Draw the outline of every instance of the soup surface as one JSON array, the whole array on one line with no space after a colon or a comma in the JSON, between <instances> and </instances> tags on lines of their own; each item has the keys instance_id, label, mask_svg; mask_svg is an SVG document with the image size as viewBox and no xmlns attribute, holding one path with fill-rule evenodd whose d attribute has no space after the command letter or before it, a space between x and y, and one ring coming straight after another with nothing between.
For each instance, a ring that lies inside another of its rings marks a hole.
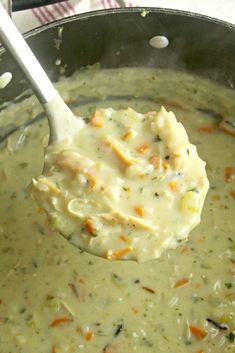
<instances>
[{"instance_id":1,"label":"soup surface","mask_svg":"<svg viewBox=\"0 0 235 353\"><path fill-rule=\"evenodd\" d=\"M27 189L32 177L41 173L43 165L43 146L47 145L48 126L35 99L31 97L2 111L0 117L2 139L0 153L0 237L0 353L68 353L72 352L101 353L121 353L125 352L150 353L214 353L235 351L235 216L235 140L217 128L221 116L232 116L235 111L235 96L233 91L192 76L180 73L150 69L118 69L102 70L94 68L77 73L74 77L59 82L58 87L77 115L88 117L97 106L106 108L125 109L130 106L141 113L159 109L163 105L175 111L178 118L186 128L191 142L197 146L199 155L207 162L207 173L210 183L210 189L203 209L201 224L192 231L189 241L175 250L166 251L160 259L140 264L133 262L112 262L81 252L48 227L46 217L31 198ZM13 123L20 125L36 116L35 122L10 134L7 138L3 138L12 128Z\"/></svg>"}]
</instances>

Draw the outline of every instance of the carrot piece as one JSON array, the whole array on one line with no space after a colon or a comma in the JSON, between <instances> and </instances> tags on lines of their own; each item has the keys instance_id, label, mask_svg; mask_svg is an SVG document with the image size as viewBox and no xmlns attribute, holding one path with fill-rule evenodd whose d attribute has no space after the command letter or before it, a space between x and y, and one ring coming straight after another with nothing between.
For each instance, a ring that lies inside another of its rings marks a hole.
<instances>
[{"instance_id":1,"label":"carrot piece","mask_svg":"<svg viewBox=\"0 0 235 353\"><path fill-rule=\"evenodd\" d=\"M62 318L55 319L55 320L51 322L50 327L56 327L61 325L64 324L68 323L73 322L73 319L71 318L62 317Z\"/></svg>"},{"instance_id":2,"label":"carrot piece","mask_svg":"<svg viewBox=\"0 0 235 353\"><path fill-rule=\"evenodd\" d=\"M164 161L162 164L163 170L166 171L169 169L169 164L168 163Z\"/></svg>"},{"instance_id":3,"label":"carrot piece","mask_svg":"<svg viewBox=\"0 0 235 353\"><path fill-rule=\"evenodd\" d=\"M91 219L89 219L89 218L85 220L84 225L87 232L92 235L95 234L95 229Z\"/></svg>"},{"instance_id":4,"label":"carrot piece","mask_svg":"<svg viewBox=\"0 0 235 353\"><path fill-rule=\"evenodd\" d=\"M153 156L152 158L151 156L150 162L154 167L155 169L160 170L161 166L161 158L157 156Z\"/></svg>"},{"instance_id":5,"label":"carrot piece","mask_svg":"<svg viewBox=\"0 0 235 353\"><path fill-rule=\"evenodd\" d=\"M90 120L91 125L98 128L102 128L104 126L104 122L102 113L96 110L93 114L91 118L91 122Z\"/></svg>"},{"instance_id":6,"label":"carrot piece","mask_svg":"<svg viewBox=\"0 0 235 353\"><path fill-rule=\"evenodd\" d=\"M205 127L202 127L197 130L200 132L201 132L209 134L213 133L216 129L216 127L214 126L209 126Z\"/></svg>"},{"instance_id":7,"label":"carrot piece","mask_svg":"<svg viewBox=\"0 0 235 353\"><path fill-rule=\"evenodd\" d=\"M137 315L139 312L139 310L135 307L134 307L131 309L134 314Z\"/></svg>"},{"instance_id":8,"label":"carrot piece","mask_svg":"<svg viewBox=\"0 0 235 353\"><path fill-rule=\"evenodd\" d=\"M107 258L110 260L113 260L118 259L122 257L132 251L132 248L128 247L121 249L107 254Z\"/></svg>"},{"instance_id":9,"label":"carrot piece","mask_svg":"<svg viewBox=\"0 0 235 353\"><path fill-rule=\"evenodd\" d=\"M56 348L54 344L52 347L51 353L57 353L56 350Z\"/></svg>"},{"instance_id":10,"label":"carrot piece","mask_svg":"<svg viewBox=\"0 0 235 353\"><path fill-rule=\"evenodd\" d=\"M231 190L230 193L230 194L235 201L235 190Z\"/></svg>"},{"instance_id":11,"label":"carrot piece","mask_svg":"<svg viewBox=\"0 0 235 353\"><path fill-rule=\"evenodd\" d=\"M186 254L186 255L190 252L190 248L186 247L183 247L180 252L182 254Z\"/></svg>"},{"instance_id":12,"label":"carrot piece","mask_svg":"<svg viewBox=\"0 0 235 353\"><path fill-rule=\"evenodd\" d=\"M190 332L194 335L193 336L199 340L201 340L207 336L207 332L202 329L198 327L193 325L189 325Z\"/></svg>"},{"instance_id":13,"label":"carrot piece","mask_svg":"<svg viewBox=\"0 0 235 353\"><path fill-rule=\"evenodd\" d=\"M165 105L166 104L169 107L181 110L187 112L191 111L187 108L183 106L183 105L176 101L172 100L173 101L166 101Z\"/></svg>"},{"instance_id":14,"label":"carrot piece","mask_svg":"<svg viewBox=\"0 0 235 353\"><path fill-rule=\"evenodd\" d=\"M92 330L88 330L88 331L85 335L85 337L86 341L90 341L93 337L94 336L94 332Z\"/></svg>"},{"instance_id":15,"label":"carrot piece","mask_svg":"<svg viewBox=\"0 0 235 353\"><path fill-rule=\"evenodd\" d=\"M174 181L170 181L168 185L169 185L169 186L172 191L176 191L178 187L178 183Z\"/></svg>"},{"instance_id":16,"label":"carrot piece","mask_svg":"<svg viewBox=\"0 0 235 353\"><path fill-rule=\"evenodd\" d=\"M144 216L144 207L135 207L134 209L137 214L138 215L142 217Z\"/></svg>"},{"instance_id":17,"label":"carrot piece","mask_svg":"<svg viewBox=\"0 0 235 353\"><path fill-rule=\"evenodd\" d=\"M140 154L144 154L147 150L149 148L149 144L147 143L144 144L136 148L137 152L142 153Z\"/></svg>"},{"instance_id":18,"label":"carrot piece","mask_svg":"<svg viewBox=\"0 0 235 353\"><path fill-rule=\"evenodd\" d=\"M184 106L180 103L174 100L167 100L167 98L165 97L159 96L161 97L157 97L157 99L162 105L166 105L169 108L173 108L181 110L186 112L190 112L191 110L187 107ZM154 111L153 113L155 113Z\"/></svg>"},{"instance_id":19,"label":"carrot piece","mask_svg":"<svg viewBox=\"0 0 235 353\"><path fill-rule=\"evenodd\" d=\"M186 278L183 278L179 280L174 284L174 288L178 288L183 287L187 285L191 284L191 280L190 280Z\"/></svg>"},{"instance_id":20,"label":"carrot piece","mask_svg":"<svg viewBox=\"0 0 235 353\"><path fill-rule=\"evenodd\" d=\"M226 167L224 172L225 182L227 183L231 182L234 175L234 168L230 167Z\"/></svg>"},{"instance_id":21,"label":"carrot piece","mask_svg":"<svg viewBox=\"0 0 235 353\"><path fill-rule=\"evenodd\" d=\"M126 243L128 243L128 239L125 235L121 235L120 234L119 239L125 242Z\"/></svg>"}]
</instances>

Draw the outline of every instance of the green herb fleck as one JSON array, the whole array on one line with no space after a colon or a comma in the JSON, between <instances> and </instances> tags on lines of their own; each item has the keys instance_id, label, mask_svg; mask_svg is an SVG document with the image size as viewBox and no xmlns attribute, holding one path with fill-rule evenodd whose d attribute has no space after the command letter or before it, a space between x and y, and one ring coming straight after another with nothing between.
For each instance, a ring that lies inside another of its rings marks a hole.
<instances>
[{"instance_id":1,"label":"green herb fleck","mask_svg":"<svg viewBox=\"0 0 235 353\"><path fill-rule=\"evenodd\" d=\"M47 295L46 300L48 300L49 301L54 299L54 296L50 295Z\"/></svg>"},{"instance_id":2,"label":"green herb fleck","mask_svg":"<svg viewBox=\"0 0 235 353\"><path fill-rule=\"evenodd\" d=\"M40 234L44 235L45 233L44 229L42 225L38 223L35 223L36 227Z\"/></svg>"},{"instance_id":3,"label":"green herb fleck","mask_svg":"<svg viewBox=\"0 0 235 353\"><path fill-rule=\"evenodd\" d=\"M144 337L143 340L144 345L148 347L152 347L153 345L151 342Z\"/></svg>"},{"instance_id":4,"label":"green herb fleck","mask_svg":"<svg viewBox=\"0 0 235 353\"><path fill-rule=\"evenodd\" d=\"M198 189L196 188L198 187L193 187L195 188L188 189L187 192L194 192L199 193Z\"/></svg>"},{"instance_id":5,"label":"green herb fleck","mask_svg":"<svg viewBox=\"0 0 235 353\"><path fill-rule=\"evenodd\" d=\"M225 286L228 288L226 289L231 289L233 286L234 285L230 282L226 283L225 282Z\"/></svg>"},{"instance_id":6,"label":"green herb fleck","mask_svg":"<svg viewBox=\"0 0 235 353\"><path fill-rule=\"evenodd\" d=\"M161 142L162 140L160 136L158 135L157 135L154 140L154 142Z\"/></svg>"},{"instance_id":7,"label":"green herb fleck","mask_svg":"<svg viewBox=\"0 0 235 353\"><path fill-rule=\"evenodd\" d=\"M194 303L201 301L205 300L203 299L205 298L195 295L193 295L192 299Z\"/></svg>"},{"instance_id":8,"label":"green herb fleck","mask_svg":"<svg viewBox=\"0 0 235 353\"><path fill-rule=\"evenodd\" d=\"M20 314L22 314L26 312L26 308L24 307L22 307L19 311Z\"/></svg>"},{"instance_id":9,"label":"green herb fleck","mask_svg":"<svg viewBox=\"0 0 235 353\"><path fill-rule=\"evenodd\" d=\"M93 233L92 231L91 236L95 238L96 237L98 237L98 234L94 232Z\"/></svg>"},{"instance_id":10,"label":"green herb fleck","mask_svg":"<svg viewBox=\"0 0 235 353\"><path fill-rule=\"evenodd\" d=\"M16 192L13 192L10 196L10 198L11 200L16 198Z\"/></svg>"},{"instance_id":11,"label":"green herb fleck","mask_svg":"<svg viewBox=\"0 0 235 353\"><path fill-rule=\"evenodd\" d=\"M234 332L230 332L226 337L229 341L230 343L234 343L235 341L235 333Z\"/></svg>"},{"instance_id":12,"label":"green herb fleck","mask_svg":"<svg viewBox=\"0 0 235 353\"><path fill-rule=\"evenodd\" d=\"M185 341L185 345L187 345L187 346L192 344L192 342L190 341Z\"/></svg>"},{"instance_id":13,"label":"green herb fleck","mask_svg":"<svg viewBox=\"0 0 235 353\"><path fill-rule=\"evenodd\" d=\"M28 165L28 163L24 162L20 163L19 162L19 166L23 169L27 167Z\"/></svg>"}]
</instances>

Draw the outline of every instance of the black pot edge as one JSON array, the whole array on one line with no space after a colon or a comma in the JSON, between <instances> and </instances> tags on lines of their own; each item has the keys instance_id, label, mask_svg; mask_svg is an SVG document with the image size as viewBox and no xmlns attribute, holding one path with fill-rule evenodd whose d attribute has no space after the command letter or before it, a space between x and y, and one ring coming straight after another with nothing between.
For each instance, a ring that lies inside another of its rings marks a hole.
<instances>
[{"instance_id":1,"label":"black pot edge","mask_svg":"<svg viewBox=\"0 0 235 353\"><path fill-rule=\"evenodd\" d=\"M77 20L83 20L97 16L103 16L112 14L127 13L140 13L141 17L141 12L146 11L146 16L148 16L148 12L155 13L159 13L165 15L178 15L201 20L207 21L224 27L235 31L235 24L209 16L197 13L186 11L174 9L157 7L131 7L127 8L121 8L98 10L92 11L74 15L63 18L57 20L35 28L22 34L24 37L26 39L44 31L45 30L58 26L58 27L63 25L66 23L71 22ZM0 45L0 55L5 51L4 47ZM145 17L143 15L143 20Z\"/></svg>"}]
</instances>

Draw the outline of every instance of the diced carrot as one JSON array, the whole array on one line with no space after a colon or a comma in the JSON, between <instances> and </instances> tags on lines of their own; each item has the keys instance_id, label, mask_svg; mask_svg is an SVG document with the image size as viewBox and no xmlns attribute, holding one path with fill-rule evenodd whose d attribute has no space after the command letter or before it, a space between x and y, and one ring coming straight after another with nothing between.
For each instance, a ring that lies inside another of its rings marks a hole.
<instances>
[{"instance_id":1,"label":"diced carrot","mask_svg":"<svg viewBox=\"0 0 235 353\"><path fill-rule=\"evenodd\" d=\"M94 334L95 333L91 330L87 330L89 331L84 335L86 336L84 336L87 341L89 341L93 338Z\"/></svg>"},{"instance_id":2,"label":"diced carrot","mask_svg":"<svg viewBox=\"0 0 235 353\"><path fill-rule=\"evenodd\" d=\"M63 317L61 318L55 319L55 320L51 322L50 327L55 327L59 326L63 324L66 324L74 321L72 320L74 319L70 318Z\"/></svg>"},{"instance_id":3,"label":"diced carrot","mask_svg":"<svg viewBox=\"0 0 235 353\"><path fill-rule=\"evenodd\" d=\"M189 109L183 106L183 105L176 101L172 100L173 101L168 101L167 100L166 105L169 107L178 109L183 111L187 112L191 111Z\"/></svg>"},{"instance_id":4,"label":"diced carrot","mask_svg":"<svg viewBox=\"0 0 235 353\"><path fill-rule=\"evenodd\" d=\"M227 183L231 182L232 179L234 175L234 168L230 167L226 167L224 172L225 182Z\"/></svg>"},{"instance_id":5,"label":"diced carrot","mask_svg":"<svg viewBox=\"0 0 235 353\"><path fill-rule=\"evenodd\" d=\"M139 310L136 308L134 307L131 309L132 311L135 315L139 313Z\"/></svg>"},{"instance_id":6,"label":"diced carrot","mask_svg":"<svg viewBox=\"0 0 235 353\"><path fill-rule=\"evenodd\" d=\"M168 163L164 161L162 164L163 170L166 171L169 169L169 164Z\"/></svg>"},{"instance_id":7,"label":"diced carrot","mask_svg":"<svg viewBox=\"0 0 235 353\"><path fill-rule=\"evenodd\" d=\"M104 125L104 121L102 113L96 110L93 114L91 118L91 122L90 120L91 125L98 128L102 128Z\"/></svg>"},{"instance_id":8,"label":"diced carrot","mask_svg":"<svg viewBox=\"0 0 235 353\"><path fill-rule=\"evenodd\" d=\"M150 162L154 167L155 169L160 170L161 166L161 158L157 156L153 156L152 158L151 156Z\"/></svg>"},{"instance_id":9,"label":"diced carrot","mask_svg":"<svg viewBox=\"0 0 235 353\"><path fill-rule=\"evenodd\" d=\"M190 252L190 248L186 247L185 247L181 249L180 253L183 254L188 254Z\"/></svg>"},{"instance_id":10,"label":"diced carrot","mask_svg":"<svg viewBox=\"0 0 235 353\"><path fill-rule=\"evenodd\" d=\"M128 239L125 235L121 235L120 234L119 239L125 242L126 243L128 243Z\"/></svg>"},{"instance_id":11,"label":"diced carrot","mask_svg":"<svg viewBox=\"0 0 235 353\"><path fill-rule=\"evenodd\" d=\"M205 127L202 127L197 130L200 132L201 132L209 134L213 133L216 129L216 127L214 126L209 126Z\"/></svg>"},{"instance_id":12,"label":"diced carrot","mask_svg":"<svg viewBox=\"0 0 235 353\"><path fill-rule=\"evenodd\" d=\"M230 193L230 194L235 201L235 190L231 190Z\"/></svg>"},{"instance_id":13,"label":"diced carrot","mask_svg":"<svg viewBox=\"0 0 235 353\"><path fill-rule=\"evenodd\" d=\"M84 225L87 232L92 235L95 233L95 228L93 224L91 218L90 220L89 218L85 220Z\"/></svg>"},{"instance_id":14,"label":"diced carrot","mask_svg":"<svg viewBox=\"0 0 235 353\"><path fill-rule=\"evenodd\" d=\"M109 260L113 260L118 259L122 257L132 251L132 248L128 247L109 253L108 251L107 257Z\"/></svg>"},{"instance_id":15,"label":"diced carrot","mask_svg":"<svg viewBox=\"0 0 235 353\"><path fill-rule=\"evenodd\" d=\"M141 216L142 218L144 215L144 207L135 207L134 209L137 215Z\"/></svg>"},{"instance_id":16,"label":"diced carrot","mask_svg":"<svg viewBox=\"0 0 235 353\"><path fill-rule=\"evenodd\" d=\"M170 181L168 185L169 185L169 186L172 191L176 191L178 187L178 183L174 181Z\"/></svg>"},{"instance_id":17,"label":"diced carrot","mask_svg":"<svg viewBox=\"0 0 235 353\"><path fill-rule=\"evenodd\" d=\"M174 284L174 288L178 288L191 284L191 280L190 280L186 278L183 278L179 280Z\"/></svg>"},{"instance_id":18,"label":"diced carrot","mask_svg":"<svg viewBox=\"0 0 235 353\"><path fill-rule=\"evenodd\" d=\"M198 327L193 325L189 325L190 332L194 335L193 336L199 340L201 340L207 336L207 332L204 330Z\"/></svg>"},{"instance_id":19,"label":"diced carrot","mask_svg":"<svg viewBox=\"0 0 235 353\"><path fill-rule=\"evenodd\" d=\"M122 140L126 141L130 139L132 137L133 133L130 129L129 131L128 131L123 135Z\"/></svg>"},{"instance_id":20,"label":"diced carrot","mask_svg":"<svg viewBox=\"0 0 235 353\"><path fill-rule=\"evenodd\" d=\"M142 153L140 154L144 154L147 150L149 148L149 144L147 143L144 144L136 148L137 152Z\"/></svg>"},{"instance_id":21,"label":"diced carrot","mask_svg":"<svg viewBox=\"0 0 235 353\"><path fill-rule=\"evenodd\" d=\"M170 108L175 108L186 112L190 112L189 108L188 108L184 106L180 103L174 100L170 100L170 101L166 99L168 98L164 97L161 97L161 96L156 99L162 104Z\"/></svg>"}]
</instances>

